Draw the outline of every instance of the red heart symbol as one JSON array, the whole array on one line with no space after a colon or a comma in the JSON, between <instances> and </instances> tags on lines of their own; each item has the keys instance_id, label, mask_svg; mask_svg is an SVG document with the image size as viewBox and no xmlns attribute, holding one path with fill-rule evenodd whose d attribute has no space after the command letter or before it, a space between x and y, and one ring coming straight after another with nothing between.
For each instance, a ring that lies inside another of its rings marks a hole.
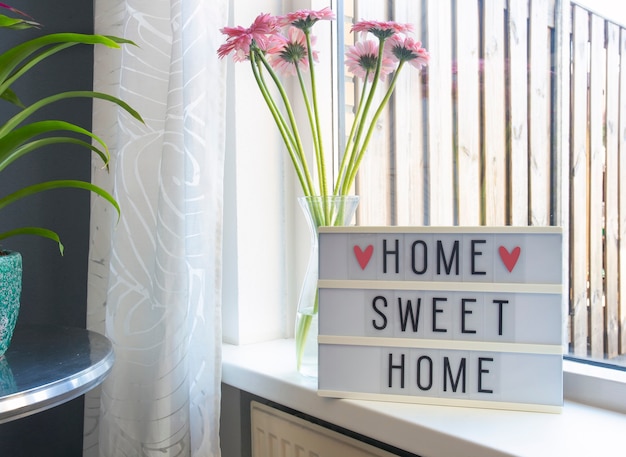
<instances>
[{"instance_id":1,"label":"red heart symbol","mask_svg":"<svg viewBox=\"0 0 626 457\"><path fill-rule=\"evenodd\" d=\"M367 266L373 253L373 245L368 245L364 251L356 244L353 249L358 262L363 271Z\"/></svg>"},{"instance_id":2,"label":"red heart symbol","mask_svg":"<svg viewBox=\"0 0 626 457\"><path fill-rule=\"evenodd\" d=\"M499 246L499 253L500 257L508 271L512 272L517 262L521 252L520 246L514 248L512 252L508 253L510 252L503 246Z\"/></svg>"}]
</instances>

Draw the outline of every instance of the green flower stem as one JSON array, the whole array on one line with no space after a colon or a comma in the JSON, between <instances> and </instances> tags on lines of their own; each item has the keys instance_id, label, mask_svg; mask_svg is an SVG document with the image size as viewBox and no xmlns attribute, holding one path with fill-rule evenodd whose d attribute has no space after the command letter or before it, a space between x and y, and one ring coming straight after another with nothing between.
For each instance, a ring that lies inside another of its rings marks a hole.
<instances>
[{"instance_id":1,"label":"green flower stem","mask_svg":"<svg viewBox=\"0 0 626 457\"><path fill-rule=\"evenodd\" d=\"M255 50L255 53L251 52L250 55L254 55L260 59L276 86L283 101L291 127L292 132L297 144L296 151L302 164L303 172L308 185L304 190L306 195L313 195L314 185L313 187L310 171L308 167L301 139L293 111L287 95L283 85L271 66L260 50ZM306 194L307 190L307 189L311 189L311 194Z\"/></svg>"},{"instance_id":2,"label":"green flower stem","mask_svg":"<svg viewBox=\"0 0 626 457\"><path fill-rule=\"evenodd\" d=\"M379 80L382 64L385 38L379 38L379 45L377 62L372 85L367 98L362 116L357 129L357 133L354 142L353 149L360 152L362 148L360 145L362 135L364 131L366 118L373 101ZM356 163L360 154L355 155L351 155L347 175L348 179L343 181L342 188L342 194L347 194L351 185L347 185L347 183L353 181L350 177L358 167ZM370 131L373 131L372 127L376 124L374 118L370 124Z\"/></svg>"},{"instance_id":3,"label":"green flower stem","mask_svg":"<svg viewBox=\"0 0 626 457\"><path fill-rule=\"evenodd\" d=\"M260 51L250 54L250 59L254 61L255 65L252 71L256 70L255 77L258 77L257 82L262 92L271 111L276 114L275 120L280 123L280 125L284 130L290 143L299 156L299 162L302 163L304 159L301 152L302 146L300 143L298 130L294 126L292 120L288 122L284 117L270 92L268 85L263 74L263 68L270 68L265 65L263 53ZM274 83L276 83L276 79L272 79Z\"/></svg>"},{"instance_id":4,"label":"green flower stem","mask_svg":"<svg viewBox=\"0 0 626 457\"><path fill-rule=\"evenodd\" d=\"M298 79L303 99L306 109L312 136L314 146L316 162L319 170L320 164L320 153L319 155L320 142L321 140L318 134L316 127L314 123L314 115L312 111L311 104L308 97L305 85L299 65L295 64L296 72ZM322 192L322 181L319 182L320 188L320 192ZM316 193L312 193L311 195L316 195Z\"/></svg>"},{"instance_id":5,"label":"green flower stem","mask_svg":"<svg viewBox=\"0 0 626 457\"><path fill-rule=\"evenodd\" d=\"M259 49L255 54L263 64L278 90L285 107L293 135L296 141L298 154L300 155L303 162L306 162L303 152L304 150L298 128L290 101L282 83L273 69L271 65Z\"/></svg>"},{"instance_id":6,"label":"green flower stem","mask_svg":"<svg viewBox=\"0 0 626 457\"><path fill-rule=\"evenodd\" d=\"M304 314L299 317L298 323L298 327L296 330L296 350L297 370L300 370L303 357L304 354L305 342L307 339L311 324L312 320L314 314ZM318 298L316 292L314 308L315 309L314 313L317 313Z\"/></svg>"},{"instance_id":7,"label":"green flower stem","mask_svg":"<svg viewBox=\"0 0 626 457\"><path fill-rule=\"evenodd\" d=\"M355 149L354 136L358 125L365 120L362 117L364 105L359 103L352 125L351 130L347 139L343 156L341 162L334 190L334 195L339 195L342 190L342 184L345 179L347 165L350 161ZM365 98L367 91L368 74L366 74L364 79L363 86L359 100L363 100Z\"/></svg>"},{"instance_id":8,"label":"green flower stem","mask_svg":"<svg viewBox=\"0 0 626 457\"><path fill-rule=\"evenodd\" d=\"M319 115L317 96L315 70L310 33L310 29L306 28L304 31L306 39L309 64L311 87L315 125L317 134L318 144L318 148L316 151L320 177L320 195L324 196L328 196L328 190L326 174L326 168L324 158L324 154ZM328 212L326 208L324 212Z\"/></svg>"},{"instance_id":9,"label":"green flower stem","mask_svg":"<svg viewBox=\"0 0 626 457\"><path fill-rule=\"evenodd\" d=\"M345 217L348 203L345 199L336 200L334 197L321 197L307 200L309 213L315 226L315 234L311 236L317 237L317 229L321 226L342 226L348 222ZM299 370L304 353L305 343L309 334L312 321L314 316L318 314L319 308L319 301L318 290L316 287L313 303L313 308L311 314L299 314L295 331L296 353L297 367ZM322 208L323 204L329 208L329 217L322 213ZM313 237L311 242L315 243L316 241ZM312 249L311 253L315 252Z\"/></svg>"},{"instance_id":10,"label":"green flower stem","mask_svg":"<svg viewBox=\"0 0 626 457\"><path fill-rule=\"evenodd\" d=\"M374 130L377 119L379 118L388 102L395 88L398 78L398 76L405 62L404 60L401 60L385 95L373 117L369 128L365 138L352 167L349 174L348 179L344 184L344 191L347 191L351 186L356 178L356 174L365 153Z\"/></svg>"},{"instance_id":11,"label":"green flower stem","mask_svg":"<svg viewBox=\"0 0 626 457\"><path fill-rule=\"evenodd\" d=\"M307 179L305 166L302 163L302 157L293 147L297 147L297 143L288 127L286 122L275 104L259 71L256 66L255 52L251 52L250 57L251 65L254 77L261 91L263 97L274 119L291 159L298 178L302 187L305 192L313 192L313 188L310 179Z\"/></svg>"},{"instance_id":12,"label":"green flower stem","mask_svg":"<svg viewBox=\"0 0 626 457\"><path fill-rule=\"evenodd\" d=\"M252 73L270 112L272 115L285 144L293 154L294 149L298 146L289 125L281 113L268 88L263 75L263 66L255 59L254 54L250 54L250 62L252 66Z\"/></svg>"},{"instance_id":13,"label":"green flower stem","mask_svg":"<svg viewBox=\"0 0 626 457\"><path fill-rule=\"evenodd\" d=\"M294 64L300 88L307 113L308 118L315 150L318 151L320 139L317 131L313 121L313 114L310 101L307 93L305 84L300 67L296 62L295 64Z\"/></svg>"},{"instance_id":14,"label":"green flower stem","mask_svg":"<svg viewBox=\"0 0 626 457\"><path fill-rule=\"evenodd\" d=\"M297 143L289 126L289 125L282 115L279 109L270 93L262 73L262 68L258 62L255 62L258 70L254 77L258 77L257 83L271 113L283 138L286 147L290 148L290 154L294 154L297 149ZM298 165L298 169L301 169L301 160L298 155L293 155L294 160Z\"/></svg>"},{"instance_id":15,"label":"green flower stem","mask_svg":"<svg viewBox=\"0 0 626 457\"><path fill-rule=\"evenodd\" d=\"M286 135L290 145L297 150L297 143L287 122L282 115L278 107L270 93L262 71L263 68L259 62L255 61L256 66L258 70L258 76L261 83L259 87L266 101L271 112L275 114L274 118L276 122L280 124L279 128L282 128Z\"/></svg>"}]
</instances>

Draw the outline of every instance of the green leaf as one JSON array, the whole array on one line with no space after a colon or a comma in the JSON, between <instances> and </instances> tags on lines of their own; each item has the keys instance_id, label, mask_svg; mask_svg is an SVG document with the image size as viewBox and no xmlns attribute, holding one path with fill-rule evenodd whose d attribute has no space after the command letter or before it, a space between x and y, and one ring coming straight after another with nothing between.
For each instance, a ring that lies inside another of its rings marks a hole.
<instances>
[{"instance_id":1,"label":"green leaf","mask_svg":"<svg viewBox=\"0 0 626 457\"><path fill-rule=\"evenodd\" d=\"M88 130L68 122L55 120L56 121L41 121L25 125L7 134L3 135L0 128L0 171L16 159L15 155L17 149L25 143L37 136L58 131L66 131L84 135L89 137L98 142L104 150L104 159L106 165L110 156L106 145L103 140Z\"/></svg>"},{"instance_id":2,"label":"green leaf","mask_svg":"<svg viewBox=\"0 0 626 457\"><path fill-rule=\"evenodd\" d=\"M79 44L86 44L90 45L101 44L113 48L119 48L119 44L134 44L132 41L110 36L85 34L67 33L56 33L38 37L15 46L0 55L0 93L3 93L17 79L35 65L49 56L69 47Z\"/></svg>"},{"instance_id":3,"label":"green leaf","mask_svg":"<svg viewBox=\"0 0 626 457\"><path fill-rule=\"evenodd\" d=\"M23 227L0 233L0 240L8 238L19 235L33 235L42 237L50 239L54 241L58 244L61 256L64 254L64 247L60 240L60 238L57 233L51 230L39 227Z\"/></svg>"},{"instance_id":4,"label":"green leaf","mask_svg":"<svg viewBox=\"0 0 626 457\"><path fill-rule=\"evenodd\" d=\"M35 112L43 107L55 102L66 99L75 98L83 98L102 99L116 104L122 108L130 114L136 119L143 123L144 121L137 111L130 107L127 103L116 97L103 93L91 91L68 91L46 97L24 109L15 115L0 127L0 138L5 135L11 130L24 121Z\"/></svg>"},{"instance_id":5,"label":"green leaf","mask_svg":"<svg viewBox=\"0 0 626 457\"><path fill-rule=\"evenodd\" d=\"M10 89L6 89L3 93L0 94L0 99L2 99L11 103L21 108L25 107L14 91Z\"/></svg>"},{"instance_id":6,"label":"green leaf","mask_svg":"<svg viewBox=\"0 0 626 457\"><path fill-rule=\"evenodd\" d=\"M0 15L0 28L6 28L15 30L19 30L24 29L36 27L40 25L35 22L17 18L12 18L5 15Z\"/></svg>"},{"instance_id":7,"label":"green leaf","mask_svg":"<svg viewBox=\"0 0 626 457\"><path fill-rule=\"evenodd\" d=\"M96 153L107 167L110 157L106 143L92 132L72 123L61 120L30 121L30 117L40 109L55 102L73 98L81 98L101 99L116 104L137 120L144 122L139 113L121 99L104 93L89 91L69 91L49 96L37 101L29 106L24 106L11 88L13 83L41 61L63 50L78 44L94 45L100 44L113 48L119 48L121 44L135 44L129 40L113 36L76 34L72 33L58 33L45 35L22 43L0 54L0 98L23 109L0 125L0 172L19 158L31 152L52 144L78 145L88 151ZM24 187L0 199L0 209L22 199L44 191L62 188L82 189L95 193L109 202L117 211L119 220L121 212L118 202L105 190L87 181L75 180L57 180L44 182ZM57 234L50 230L38 227L24 227L0 233L0 239L22 234L37 235L57 241L62 254L63 247ZM9 27L36 26L36 23L27 21L21 25L0 14L0 27Z\"/></svg>"},{"instance_id":8,"label":"green leaf","mask_svg":"<svg viewBox=\"0 0 626 457\"><path fill-rule=\"evenodd\" d=\"M72 188L88 190L99 195L108 201L116 210L119 218L121 214L121 210L119 205L115 199L105 190L100 187L88 182L77 180L55 180L40 183L25 187L0 199L0 209L23 198L48 190L63 188Z\"/></svg>"},{"instance_id":9,"label":"green leaf","mask_svg":"<svg viewBox=\"0 0 626 457\"><path fill-rule=\"evenodd\" d=\"M0 171L12 163L19 158L31 152L48 145L55 144L72 144L80 146L98 154L107 169L109 160L108 151L99 149L99 148L92 144L82 140L74 138L60 136L62 137L48 137L25 143L18 147L12 148L8 148L8 150L0 152ZM2 142L0 139L0 145Z\"/></svg>"}]
</instances>

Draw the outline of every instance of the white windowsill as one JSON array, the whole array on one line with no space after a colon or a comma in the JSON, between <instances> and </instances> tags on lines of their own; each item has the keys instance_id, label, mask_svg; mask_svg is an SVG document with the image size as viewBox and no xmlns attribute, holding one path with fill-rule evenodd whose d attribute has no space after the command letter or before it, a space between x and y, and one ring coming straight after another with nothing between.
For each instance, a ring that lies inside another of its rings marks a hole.
<instances>
[{"instance_id":1,"label":"white windowsill","mask_svg":"<svg viewBox=\"0 0 626 457\"><path fill-rule=\"evenodd\" d=\"M303 377L295 371L294 340L276 340L270 342L238 346L224 344L223 349L223 382L232 386L404 450L426 457L491 456L559 457L624 455L626 445L623 440L623 433L626 428L626 415L566 400L562 414L536 413L370 401L325 398L317 396L317 379Z\"/></svg>"}]
</instances>

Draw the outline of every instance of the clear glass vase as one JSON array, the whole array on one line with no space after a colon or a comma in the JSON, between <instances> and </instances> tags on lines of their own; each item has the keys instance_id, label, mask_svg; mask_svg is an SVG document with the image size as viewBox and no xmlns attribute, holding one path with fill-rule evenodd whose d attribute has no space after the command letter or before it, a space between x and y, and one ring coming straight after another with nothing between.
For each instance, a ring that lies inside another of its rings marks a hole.
<instances>
[{"instance_id":1,"label":"clear glass vase","mask_svg":"<svg viewBox=\"0 0 626 457\"><path fill-rule=\"evenodd\" d=\"M308 264L301 288L298 303L295 330L297 370L303 375L317 377L318 325L318 226L345 226L351 224L359 201L359 196L329 196L327 197L299 197L299 203L306 218L310 232L310 252Z\"/></svg>"}]
</instances>

